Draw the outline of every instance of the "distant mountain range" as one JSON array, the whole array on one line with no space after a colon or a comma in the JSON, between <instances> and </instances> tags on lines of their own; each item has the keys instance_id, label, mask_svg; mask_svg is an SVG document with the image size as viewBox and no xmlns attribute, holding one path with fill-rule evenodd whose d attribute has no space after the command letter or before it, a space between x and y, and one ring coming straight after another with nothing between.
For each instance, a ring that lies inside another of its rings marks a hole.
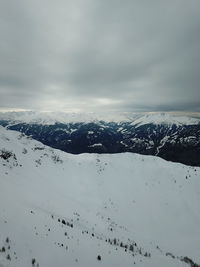
<instances>
[{"instance_id":1,"label":"distant mountain range","mask_svg":"<svg viewBox=\"0 0 200 267\"><path fill-rule=\"evenodd\" d=\"M139 114L131 114L125 113L120 115L116 114L107 116L103 115L99 116L95 114L77 114L55 113L16 112L0 113L0 125L23 133L41 142L46 145L74 154L85 153L112 153L131 152L148 155L155 155L170 161L178 162L194 166L200 166L200 122L199 118L195 118L184 116L177 116L165 113Z\"/></svg>"}]
</instances>

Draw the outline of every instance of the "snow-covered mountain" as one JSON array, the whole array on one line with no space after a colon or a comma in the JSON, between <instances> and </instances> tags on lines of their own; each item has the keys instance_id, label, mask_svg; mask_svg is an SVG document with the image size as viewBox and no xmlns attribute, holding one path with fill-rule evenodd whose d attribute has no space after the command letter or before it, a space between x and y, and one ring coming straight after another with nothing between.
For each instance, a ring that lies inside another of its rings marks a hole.
<instances>
[{"instance_id":1,"label":"snow-covered mountain","mask_svg":"<svg viewBox=\"0 0 200 267\"><path fill-rule=\"evenodd\" d=\"M58 267L119 266L166 267L189 266L198 267L200 263L200 256L199 252L200 244L199 232L200 214L200 168L187 166L180 164L168 162L157 157L137 155L132 153L112 154L88 154L74 155L50 148L20 133L0 127L0 235L0 266L25 267L29 266Z\"/></svg>"},{"instance_id":2,"label":"snow-covered mountain","mask_svg":"<svg viewBox=\"0 0 200 267\"><path fill-rule=\"evenodd\" d=\"M198 118L192 118L194 117L172 115L168 113L149 113L151 114L142 115L139 117L134 119L132 123L132 125L136 125L139 126L148 124L161 125L163 125L162 124L171 126L174 125L178 126L187 125L196 125L200 123L200 119Z\"/></svg>"},{"instance_id":3,"label":"snow-covered mountain","mask_svg":"<svg viewBox=\"0 0 200 267\"><path fill-rule=\"evenodd\" d=\"M0 113L0 124L10 129L20 131L49 146L63 150L63 151L75 154L84 153L110 153L131 152L150 155L155 155L171 161L180 162L189 165L196 166L200 166L200 127L199 118L195 118L184 116L177 116L165 113L139 114L130 114L126 113L114 116L107 116L92 114L77 114L55 113L16 112Z\"/></svg>"},{"instance_id":4,"label":"snow-covered mountain","mask_svg":"<svg viewBox=\"0 0 200 267\"><path fill-rule=\"evenodd\" d=\"M133 113L127 112L119 113L92 113L94 112L88 113L77 113L55 112L47 112L25 111L20 112L0 112L0 120L7 120L16 123L16 122L20 123L51 125L57 123L61 123L65 124L70 123L83 123L83 122L87 123L99 121L112 122L130 122L134 125L156 124L181 125L195 125L200 123L200 118L195 118L190 116L176 115L169 113L159 113L155 112L149 113Z\"/></svg>"},{"instance_id":5,"label":"snow-covered mountain","mask_svg":"<svg viewBox=\"0 0 200 267\"><path fill-rule=\"evenodd\" d=\"M0 112L0 120L7 120L11 122L25 123L32 124L36 124L51 125L57 123L61 123L65 124L70 123L86 123L95 122L101 120L109 122L111 121L116 122L125 121L129 121L134 118L138 118L138 115L134 114L124 113L109 113L111 114L105 113L99 113L97 114L92 112L88 113L77 113L55 112L45 112L27 111L23 111L21 112Z\"/></svg>"}]
</instances>

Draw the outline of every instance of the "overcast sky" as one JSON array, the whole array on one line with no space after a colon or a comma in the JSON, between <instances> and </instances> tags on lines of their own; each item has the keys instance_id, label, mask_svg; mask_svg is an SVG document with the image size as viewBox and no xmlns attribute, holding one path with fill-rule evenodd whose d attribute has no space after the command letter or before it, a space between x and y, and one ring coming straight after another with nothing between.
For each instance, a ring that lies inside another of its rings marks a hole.
<instances>
[{"instance_id":1,"label":"overcast sky","mask_svg":"<svg viewBox=\"0 0 200 267\"><path fill-rule=\"evenodd\" d=\"M189 111L196 112L200 111L200 0L75 0L0 0L0 108L69 111L182 111Z\"/></svg>"}]
</instances>

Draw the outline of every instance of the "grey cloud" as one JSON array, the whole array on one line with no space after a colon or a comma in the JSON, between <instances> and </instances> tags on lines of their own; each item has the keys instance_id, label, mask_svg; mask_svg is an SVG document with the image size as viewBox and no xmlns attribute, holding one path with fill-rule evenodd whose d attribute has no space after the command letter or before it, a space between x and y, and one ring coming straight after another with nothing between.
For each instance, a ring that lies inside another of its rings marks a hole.
<instances>
[{"instance_id":1,"label":"grey cloud","mask_svg":"<svg viewBox=\"0 0 200 267\"><path fill-rule=\"evenodd\" d=\"M175 102L176 103L163 104L161 105L157 104L153 106L148 104L144 105L137 104L133 105L132 103L123 103L116 108L119 108L117 109L121 111L125 110L129 112L145 112L149 111L154 112L161 112L159 111L166 112L179 112L177 111L184 112L192 112L195 110L196 112L200 112L200 108L199 103L197 100L196 102L188 103L189 102L185 103L178 104Z\"/></svg>"},{"instance_id":2,"label":"grey cloud","mask_svg":"<svg viewBox=\"0 0 200 267\"><path fill-rule=\"evenodd\" d=\"M16 2L9 0L0 0L0 35L1 39L0 50L0 107L43 109L74 109L94 111L101 109L125 111L199 111L200 57L199 49L200 45L200 18L199 14L200 2L196 0L174 0L167 1L157 0L147 1L127 0L123 1L115 0L103 1L105 0L65 1L46 0L40 1L20 0Z\"/></svg>"}]
</instances>

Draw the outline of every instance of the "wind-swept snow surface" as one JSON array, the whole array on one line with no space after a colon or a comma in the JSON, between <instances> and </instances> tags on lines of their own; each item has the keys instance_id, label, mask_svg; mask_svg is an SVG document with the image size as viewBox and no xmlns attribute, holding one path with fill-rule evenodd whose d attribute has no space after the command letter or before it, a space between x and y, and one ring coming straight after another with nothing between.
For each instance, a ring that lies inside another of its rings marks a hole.
<instances>
[{"instance_id":1,"label":"wind-swept snow surface","mask_svg":"<svg viewBox=\"0 0 200 267\"><path fill-rule=\"evenodd\" d=\"M126 153L101 155L91 154L73 155L52 149L19 133L1 128L0 134L0 266L26 267L31 266L58 267L71 266L91 267L102 266L106 267L117 266L140 266L156 267L199 266L200 262L200 204L200 168L190 167L181 164L171 163L156 157Z\"/></svg>"}]
</instances>

